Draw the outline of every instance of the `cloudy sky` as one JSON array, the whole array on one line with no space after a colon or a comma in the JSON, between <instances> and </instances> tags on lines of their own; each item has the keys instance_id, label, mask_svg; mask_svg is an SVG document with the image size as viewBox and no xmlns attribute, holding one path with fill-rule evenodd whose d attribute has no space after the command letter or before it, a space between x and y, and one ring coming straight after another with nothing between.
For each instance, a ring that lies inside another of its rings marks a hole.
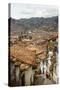
<instances>
[{"instance_id":1,"label":"cloudy sky","mask_svg":"<svg viewBox=\"0 0 60 90\"><path fill-rule=\"evenodd\" d=\"M12 4L11 5L11 17L14 18L18 19L22 18L26 18L37 17L48 17L57 16L58 14L58 10L56 6L49 6L45 5L33 4L24 4L14 3Z\"/></svg>"}]
</instances>

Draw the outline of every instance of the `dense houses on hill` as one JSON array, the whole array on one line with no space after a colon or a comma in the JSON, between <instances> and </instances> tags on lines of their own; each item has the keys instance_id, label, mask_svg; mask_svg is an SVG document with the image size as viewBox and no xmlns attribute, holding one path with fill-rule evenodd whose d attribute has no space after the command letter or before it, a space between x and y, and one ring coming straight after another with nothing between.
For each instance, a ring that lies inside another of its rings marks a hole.
<instances>
[{"instance_id":1,"label":"dense houses on hill","mask_svg":"<svg viewBox=\"0 0 60 90\"><path fill-rule=\"evenodd\" d=\"M10 85L14 86L15 85L19 85L23 86L34 85L36 81L36 77L37 78L41 75L43 74L44 76L44 78L48 78L53 80L56 84L58 79L57 71L58 63L57 59L58 49L58 43L57 41L58 37L57 33L54 32L54 35L53 33L49 33L45 32L45 35L42 36L42 32L38 33L37 32L35 36L35 33L34 33L30 32L31 38L28 34L29 37L27 38L26 34L22 36L12 36L10 40L10 41L12 44L10 47L10 77L11 75L10 81ZM31 34L32 33L33 34L31 35Z\"/></svg>"}]
</instances>

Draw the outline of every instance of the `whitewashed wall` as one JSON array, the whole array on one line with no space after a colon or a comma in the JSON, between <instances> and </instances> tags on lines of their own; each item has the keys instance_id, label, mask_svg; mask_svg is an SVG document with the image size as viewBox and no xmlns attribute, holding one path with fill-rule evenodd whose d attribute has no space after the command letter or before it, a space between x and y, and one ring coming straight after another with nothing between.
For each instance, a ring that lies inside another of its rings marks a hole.
<instances>
[{"instance_id":1,"label":"whitewashed wall","mask_svg":"<svg viewBox=\"0 0 60 90\"><path fill-rule=\"evenodd\" d=\"M30 85L31 81L30 80L31 78L33 82L33 74L32 67L31 67L26 71L25 72L25 85Z\"/></svg>"}]
</instances>

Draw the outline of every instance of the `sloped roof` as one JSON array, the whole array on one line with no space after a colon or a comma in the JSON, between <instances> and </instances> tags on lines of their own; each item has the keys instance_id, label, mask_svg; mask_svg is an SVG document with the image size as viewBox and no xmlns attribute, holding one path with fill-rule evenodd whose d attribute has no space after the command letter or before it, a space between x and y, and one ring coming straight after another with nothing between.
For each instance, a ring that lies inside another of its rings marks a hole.
<instances>
[{"instance_id":1,"label":"sloped roof","mask_svg":"<svg viewBox=\"0 0 60 90\"><path fill-rule=\"evenodd\" d=\"M31 45L27 47L28 50L35 51L36 56L37 56L42 60L46 58L46 55L47 51L46 53L47 48L46 47L46 43L45 45L37 46Z\"/></svg>"},{"instance_id":2,"label":"sloped roof","mask_svg":"<svg viewBox=\"0 0 60 90\"><path fill-rule=\"evenodd\" d=\"M19 46L20 45L14 45L10 47L10 56L11 56L15 58L17 59L15 60L20 60L18 61L28 64L33 65L37 64L35 62L35 56L34 52L32 52L24 48Z\"/></svg>"},{"instance_id":3,"label":"sloped roof","mask_svg":"<svg viewBox=\"0 0 60 90\"><path fill-rule=\"evenodd\" d=\"M26 47L27 49L31 51L35 51L35 54L38 54L44 52L42 51L46 51L46 45L48 44L45 44L40 46L36 45L30 45Z\"/></svg>"},{"instance_id":4,"label":"sloped roof","mask_svg":"<svg viewBox=\"0 0 60 90\"><path fill-rule=\"evenodd\" d=\"M21 70L25 70L29 68L29 65L25 64L21 64L20 67Z\"/></svg>"},{"instance_id":5,"label":"sloped roof","mask_svg":"<svg viewBox=\"0 0 60 90\"><path fill-rule=\"evenodd\" d=\"M57 33L54 33L50 34L47 38L46 36L46 40L49 40L47 41L52 40L53 40L57 38L58 38L58 34Z\"/></svg>"},{"instance_id":6,"label":"sloped roof","mask_svg":"<svg viewBox=\"0 0 60 90\"><path fill-rule=\"evenodd\" d=\"M46 59L46 52L42 52L44 53L39 54L38 57L41 61L42 60Z\"/></svg>"}]
</instances>

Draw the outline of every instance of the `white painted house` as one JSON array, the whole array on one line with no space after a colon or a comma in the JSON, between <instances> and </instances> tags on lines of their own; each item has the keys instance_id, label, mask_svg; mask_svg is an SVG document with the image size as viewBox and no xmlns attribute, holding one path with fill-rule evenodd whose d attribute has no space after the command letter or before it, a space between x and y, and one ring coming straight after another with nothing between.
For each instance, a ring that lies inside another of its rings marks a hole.
<instances>
[{"instance_id":1,"label":"white painted house","mask_svg":"<svg viewBox=\"0 0 60 90\"><path fill-rule=\"evenodd\" d=\"M26 85L27 86L33 84L34 80L34 70L31 68L36 67L35 58L35 53L27 50L25 48L25 52L23 47L21 50L20 46L16 46L18 45L14 46L16 45L12 46L11 51L11 56L15 58L16 58L15 64L16 63L14 72L16 73L14 74L13 74L13 70L12 73L13 75L12 76L15 76L15 81L17 84L17 81L19 85L19 81L21 86L23 85L24 87ZM11 70L15 67L11 66ZM20 65L17 65L17 61L18 63ZM12 61L13 61L13 60L12 59Z\"/></svg>"}]
</instances>

